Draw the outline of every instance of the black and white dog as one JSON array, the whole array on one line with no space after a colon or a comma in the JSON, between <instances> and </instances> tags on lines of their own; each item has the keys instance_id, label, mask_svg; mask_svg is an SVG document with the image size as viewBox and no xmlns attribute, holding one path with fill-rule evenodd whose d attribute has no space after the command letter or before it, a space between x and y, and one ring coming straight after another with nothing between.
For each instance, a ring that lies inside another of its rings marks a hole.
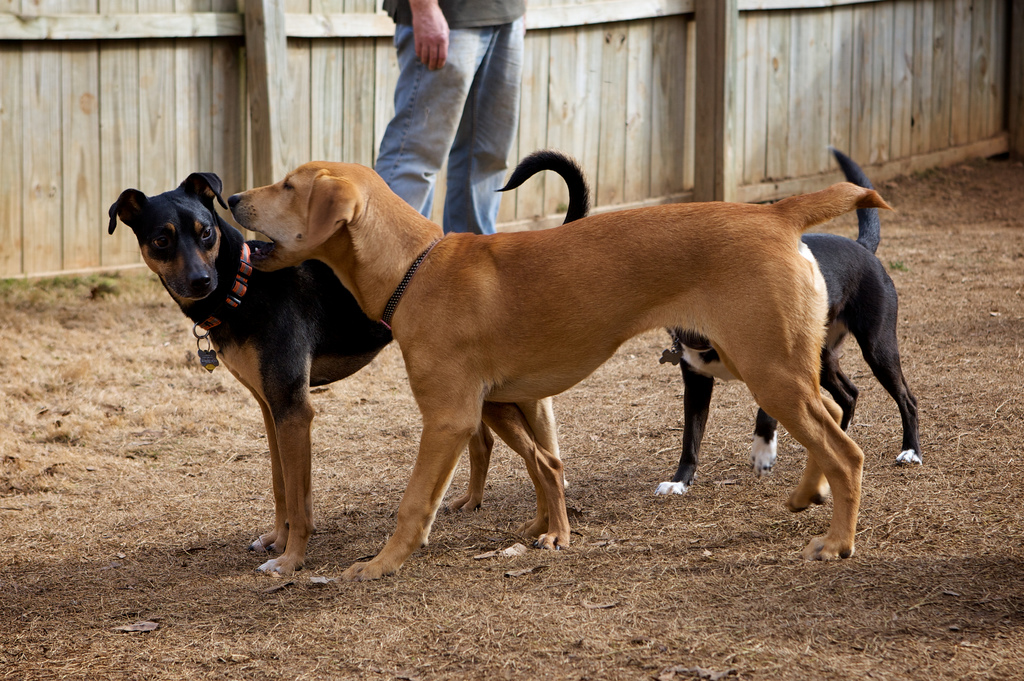
<instances>
[{"instance_id":1,"label":"black and white dog","mask_svg":"<svg viewBox=\"0 0 1024 681\"><path fill-rule=\"evenodd\" d=\"M880 241L880 223L877 209L858 209L859 234L856 241L832 234L805 234L801 250L808 259L816 260L826 283L829 303L826 340L821 357L821 383L842 409L841 427L846 430L853 416L858 394L857 388L839 367L840 348L848 333L853 335L874 375L896 402L901 413L903 432L902 450L895 461L902 464L922 464L918 427L917 403L902 372L896 332L898 309L898 298L893 282L874 253ZM708 341L695 332L672 328L673 348L664 352L661 361L681 365L684 388L684 423L683 446L678 468L671 481L660 483L655 494L683 494L693 482L715 378L733 379ZM770 472L776 460L777 421L760 409L757 414L751 456L752 467L759 476ZM838 150L831 149L848 180L861 186L872 187L860 167Z\"/></svg>"}]
</instances>

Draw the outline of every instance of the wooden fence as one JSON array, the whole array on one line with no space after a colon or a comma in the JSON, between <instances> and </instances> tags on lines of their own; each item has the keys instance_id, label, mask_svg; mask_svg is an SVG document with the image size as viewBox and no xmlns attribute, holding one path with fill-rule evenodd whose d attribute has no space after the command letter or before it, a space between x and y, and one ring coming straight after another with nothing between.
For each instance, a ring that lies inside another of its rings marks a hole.
<instances>
[{"instance_id":1,"label":"wooden fence","mask_svg":"<svg viewBox=\"0 0 1024 681\"><path fill-rule=\"evenodd\" d=\"M1024 0L529 0L522 107L514 159L545 146L561 148L581 160L590 177L598 209L696 199L766 200L820 186L836 178L826 145L846 150L876 178L1006 151L1024 153ZM213 170L224 179L226 194L277 177L287 168L318 157L371 164L391 112L396 68L390 19L378 12L376 0L0 0L0 278L139 265L138 248L128 228L106 236L107 208L127 186L152 194L175 187L190 171ZM538 228L557 221L566 199L560 179L531 182L502 201L502 229Z\"/></svg>"}]
</instances>

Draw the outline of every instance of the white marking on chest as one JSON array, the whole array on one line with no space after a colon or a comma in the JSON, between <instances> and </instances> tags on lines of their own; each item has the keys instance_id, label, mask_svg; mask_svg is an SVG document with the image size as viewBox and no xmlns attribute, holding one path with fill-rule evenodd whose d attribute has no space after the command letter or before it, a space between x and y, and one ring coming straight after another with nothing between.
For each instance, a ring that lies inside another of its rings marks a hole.
<instances>
[{"instance_id":1,"label":"white marking on chest","mask_svg":"<svg viewBox=\"0 0 1024 681\"><path fill-rule=\"evenodd\" d=\"M703 358L700 351L685 345L683 345L682 359L695 371L703 375L728 381L736 379L720 360L710 362L706 362Z\"/></svg>"}]
</instances>

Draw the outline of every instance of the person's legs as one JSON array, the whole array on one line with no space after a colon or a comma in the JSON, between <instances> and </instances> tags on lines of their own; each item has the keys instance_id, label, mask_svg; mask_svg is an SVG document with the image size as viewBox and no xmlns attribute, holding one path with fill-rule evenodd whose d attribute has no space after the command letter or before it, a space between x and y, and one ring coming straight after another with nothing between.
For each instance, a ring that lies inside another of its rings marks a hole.
<instances>
[{"instance_id":1,"label":"person's legs","mask_svg":"<svg viewBox=\"0 0 1024 681\"><path fill-rule=\"evenodd\" d=\"M518 122L523 56L524 31L523 20L519 19L513 23L487 29L487 51L476 73L449 157L444 217L444 232L459 231L489 234L494 232L501 196L497 191L503 184L508 159L515 136Z\"/></svg>"},{"instance_id":2,"label":"person's legs","mask_svg":"<svg viewBox=\"0 0 1024 681\"><path fill-rule=\"evenodd\" d=\"M436 175L450 149L463 114L464 105L486 45L477 29L456 29L451 31L448 58L443 68L431 72L415 56L413 32L410 26L398 25L396 29L395 40L400 71L395 93L395 114L384 133L375 168L392 190L426 217L431 213Z\"/></svg>"}]
</instances>

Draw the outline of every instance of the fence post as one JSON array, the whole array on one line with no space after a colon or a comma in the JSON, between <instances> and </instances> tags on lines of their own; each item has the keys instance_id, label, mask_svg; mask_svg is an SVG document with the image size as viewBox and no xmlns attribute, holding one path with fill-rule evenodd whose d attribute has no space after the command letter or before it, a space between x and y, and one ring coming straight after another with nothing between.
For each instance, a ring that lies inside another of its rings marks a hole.
<instances>
[{"instance_id":1,"label":"fence post","mask_svg":"<svg viewBox=\"0 0 1024 681\"><path fill-rule=\"evenodd\" d=\"M734 166L735 90L736 35L738 19L738 0L696 0L696 110L694 199L698 201L735 201L737 194L737 177Z\"/></svg>"},{"instance_id":2,"label":"fence post","mask_svg":"<svg viewBox=\"0 0 1024 681\"><path fill-rule=\"evenodd\" d=\"M248 100L250 108L253 170L253 183L258 186L275 183L286 170L282 161L283 146L280 108L284 103L285 80L287 69L287 45L283 4L278 0L245 0L245 34Z\"/></svg>"},{"instance_id":3,"label":"fence post","mask_svg":"<svg viewBox=\"0 0 1024 681\"><path fill-rule=\"evenodd\" d=\"M1010 90L1009 95L1009 115L1010 151L1012 156L1024 160L1024 0L1014 0L1011 4L1010 61L1008 69Z\"/></svg>"}]
</instances>

